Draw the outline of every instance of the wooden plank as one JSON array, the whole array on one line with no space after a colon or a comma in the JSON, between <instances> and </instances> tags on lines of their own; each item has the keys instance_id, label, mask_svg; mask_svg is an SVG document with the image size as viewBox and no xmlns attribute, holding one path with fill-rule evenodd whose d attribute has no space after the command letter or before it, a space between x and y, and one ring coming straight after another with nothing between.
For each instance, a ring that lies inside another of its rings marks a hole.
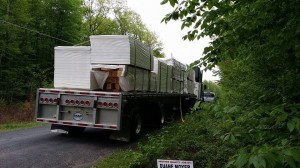
<instances>
[{"instance_id":1,"label":"wooden plank","mask_svg":"<svg viewBox=\"0 0 300 168\"><path fill-rule=\"evenodd\" d=\"M119 83L119 77L110 77L110 76L106 79L106 83Z\"/></svg>"}]
</instances>

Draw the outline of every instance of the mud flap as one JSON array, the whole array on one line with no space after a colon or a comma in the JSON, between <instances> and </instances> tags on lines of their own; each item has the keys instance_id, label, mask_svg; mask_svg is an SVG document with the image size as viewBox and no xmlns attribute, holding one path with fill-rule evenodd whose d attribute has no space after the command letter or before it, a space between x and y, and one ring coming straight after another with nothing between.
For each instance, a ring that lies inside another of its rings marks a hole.
<instances>
[{"instance_id":1,"label":"mud flap","mask_svg":"<svg viewBox=\"0 0 300 168\"><path fill-rule=\"evenodd\" d=\"M112 132L109 138L113 140L123 141L126 142L130 142L131 138L130 139L131 135L131 128L130 130L131 125L131 121L129 117L127 119L123 118L121 129L122 130Z\"/></svg>"}]
</instances>

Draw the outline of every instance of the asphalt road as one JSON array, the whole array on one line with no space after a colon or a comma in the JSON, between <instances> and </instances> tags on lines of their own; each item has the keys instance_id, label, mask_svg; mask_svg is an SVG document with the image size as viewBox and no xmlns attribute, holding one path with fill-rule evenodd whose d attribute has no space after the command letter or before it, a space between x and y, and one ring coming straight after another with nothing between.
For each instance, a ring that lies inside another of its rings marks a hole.
<instances>
[{"instance_id":1,"label":"asphalt road","mask_svg":"<svg viewBox=\"0 0 300 168\"><path fill-rule=\"evenodd\" d=\"M39 127L17 131L12 132L0 133L0 168L21 168L34 167L38 168L59 167L90 167L97 161L121 149L130 148L132 144L110 140L108 138L109 134L100 130L86 129L82 135L75 137L71 137L67 135L50 132L50 126L46 126L42 127Z\"/></svg>"}]
</instances>

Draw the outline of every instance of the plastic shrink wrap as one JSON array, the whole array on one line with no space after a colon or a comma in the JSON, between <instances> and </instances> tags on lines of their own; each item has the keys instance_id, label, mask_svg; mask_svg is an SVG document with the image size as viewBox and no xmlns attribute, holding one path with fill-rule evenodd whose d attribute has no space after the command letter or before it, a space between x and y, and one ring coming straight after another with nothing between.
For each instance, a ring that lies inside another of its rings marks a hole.
<instances>
[{"instance_id":1,"label":"plastic shrink wrap","mask_svg":"<svg viewBox=\"0 0 300 168\"><path fill-rule=\"evenodd\" d=\"M131 65L148 70L153 70L153 61L152 52L150 48L138 40L137 40L130 36L126 35L94 35L90 36L91 46L91 63L107 64L126 65Z\"/></svg>"},{"instance_id":2,"label":"plastic shrink wrap","mask_svg":"<svg viewBox=\"0 0 300 168\"><path fill-rule=\"evenodd\" d=\"M97 89L100 87L94 75L95 72L91 72L90 65L90 47L82 46L61 46L55 47L54 70L54 88L62 88L83 89L92 90Z\"/></svg>"}]
</instances>

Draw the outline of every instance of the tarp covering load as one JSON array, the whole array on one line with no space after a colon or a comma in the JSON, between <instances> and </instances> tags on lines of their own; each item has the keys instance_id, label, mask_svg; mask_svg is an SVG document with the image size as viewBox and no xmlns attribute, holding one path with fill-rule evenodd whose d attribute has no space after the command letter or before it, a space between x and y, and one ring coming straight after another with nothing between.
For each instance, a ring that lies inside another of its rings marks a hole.
<instances>
[{"instance_id":1,"label":"tarp covering load","mask_svg":"<svg viewBox=\"0 0 300 168\"><path fill-rule=\"evenodd\" d=\"M90 37L91 45L91 63L109 64L124 65L131 65L148 70L153 70L153 59L152 54L150 48L132 37L125 35L95 35Z\"/></svg>"}]
</instances>

